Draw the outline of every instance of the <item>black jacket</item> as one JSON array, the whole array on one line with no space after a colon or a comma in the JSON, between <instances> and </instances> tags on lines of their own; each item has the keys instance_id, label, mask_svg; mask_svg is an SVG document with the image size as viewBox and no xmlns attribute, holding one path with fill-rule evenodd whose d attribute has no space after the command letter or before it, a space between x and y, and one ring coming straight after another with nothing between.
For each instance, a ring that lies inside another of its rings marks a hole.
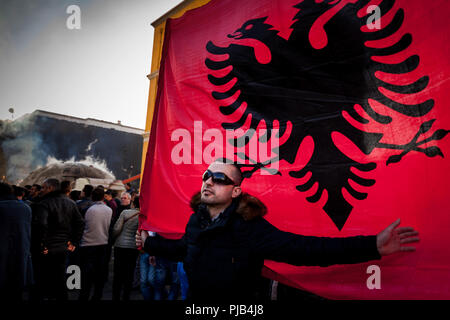
<instances>
[{"instance_id":1,"label":"black jacket","mask_svg":"<svg viewBox=\"0 0 450 320\"><path fill-rule=\"evenodd\" d=\"M57 192L51 192L43 197L41 201L32 205L33 212L32 233L33 253L42 252L44 247L48 249L50 253L64 252L67 248L67 242L71 241L74 245L78 246L84 230L84 221L74 201Z\"/></svg>"},{"instance_id":2,"label":"black jacket","mask_svg":"<svg viewBox=\"0 0 450 320\"><path fill-rule=\"evenodd\" d=\"M281 231L262 218L267 210L263 203L254 197L246 194L237 199L219 216L218 220L211 222L208 211L204 205L199 203L199 193L191 200L191 205L195 211L190 218L183 238L179 240L170 240L159 237L148 237L143 248L152 255L165 257L178 261L184 261L184 267L189 280L190 298L197 301L206 301L253 300L256 296L255 288L260 280L264 259L302 266L327 266L335 264L343 264L358 263L380 258L376 244L376 236L362 236L342 238L333 238L304 236Z\"/></svg>"}]
</instances>

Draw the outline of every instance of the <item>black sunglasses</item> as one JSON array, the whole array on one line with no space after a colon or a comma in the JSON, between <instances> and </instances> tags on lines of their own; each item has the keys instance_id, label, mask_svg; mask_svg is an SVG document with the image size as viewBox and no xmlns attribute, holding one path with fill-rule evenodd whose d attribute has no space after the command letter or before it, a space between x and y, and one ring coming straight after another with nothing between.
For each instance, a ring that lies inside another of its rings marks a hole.
<instances>
[{"instance_id":1,"label":"black sunglasses","mask_svg":"<svg viewBox=\"0 0 450 320\"><path fill-rule=\"evenodd\" d=\"M209 170L205 171L202 177L203 182L204 181L206 181L211 177L212 177L212 181L216 184L223 185L236 185L236 183L226 175L224 173L220 172L213 172Z\"/></svg>"}]
</instances>

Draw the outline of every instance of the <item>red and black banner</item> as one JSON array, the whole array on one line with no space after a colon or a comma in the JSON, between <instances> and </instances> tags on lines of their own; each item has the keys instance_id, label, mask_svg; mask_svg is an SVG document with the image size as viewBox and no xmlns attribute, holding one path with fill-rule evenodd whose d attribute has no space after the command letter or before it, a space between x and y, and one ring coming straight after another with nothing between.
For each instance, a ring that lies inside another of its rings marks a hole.
<instances>
[{"instance_id":1,"label":"red and black banner","mask_svg":"<svg viewBox=\"0 0 450 320\"><path fill-rule=\"evenodd\" d=\"M447 0L424 1L420 0L213 0L206 5L167 22L156 105L142 185L142 228L158 232L169 238L180 238L191 213L189 203L191 196L201 189L201 174L215 158L224 158L239 162L244 173L243 190L263 200L269 210L266 219L281 230L306 235L339 237L376 234L398 218L420 232L421 240L415 253L399 254L364 264L321 267L297 267L266 260L264 272L266 276L328 298L345 299L450 299L450 241L447 235L450 225L450 204L448 198L450 171L450 139L447 135L450 124L450 59L450 28L447 21L450 4ZM368 287L371 265L377 265L381 273L380 288Z\"/></svg>"}]
</instances>

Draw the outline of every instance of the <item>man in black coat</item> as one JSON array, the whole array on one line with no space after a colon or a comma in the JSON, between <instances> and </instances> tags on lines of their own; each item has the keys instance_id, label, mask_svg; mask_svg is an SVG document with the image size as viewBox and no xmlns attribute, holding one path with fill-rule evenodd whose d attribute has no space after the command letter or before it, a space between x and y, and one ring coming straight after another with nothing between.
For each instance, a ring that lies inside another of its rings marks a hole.
<instances>
[{"instance_id":1,"label":"man in black coat","mask_svg":"<svg viewBox=\"0 0 450 320\"><path fill-rule=\"evenodd\" d=\"M265 205L256 198L242 192L240 185L242 181L242 174L237 166L220 162L213 162L204 174L201 192L192 199L191 206L194 211L186 227L185 235L179 240L171 240L160 237L148 237L145 231L136 234L136 244L151 255L164 256L176 261L184 261L184 267L189 281L190 299L197 301L230 301L254 300L263 265L265 259L296 265L311 266L327 266L335 264L345 264L358 263L381 258L381 256L403 251L414 251L414 247L403 246L403 244L419 241L417 232L410 227L396 228L401 220L396 221L376 236L361 236L342 238L335 238L304 236L281 231L263 218L267 211Z\"/></svg>"},{"instance_id":2,"label":"man in black coat","mask_svg":"<svg viewBox=\"0 0 450 320\"><path fill-rule=\"evenodd\" d=\"M32 215L30 207L22 201L18 201L14 196L12 187L8 184L4 183L0 183L0 301L9 300L21 300L24 288L31 284L32 280L32 268L30 250L31 228L31 223Z\"/></svg>"},{"instance_id":3,"label":"man in black coat","mask_svg":"<svg viewBox=\"0 0 450 320\"><path fill-rule=\"evenodd\" d=\"M41 201L33 205L32 242L33 242L32 253L36 284L33 293L33 299L41 300L46 296L60 300L67 300L67 291L65 278L66 272L66 264L69 250L73 251L80 241L84 230L84 221L75 203L65 195L61 194L59 182L57 179L47 179L43 184Z\"/></svg>"}]
</instances>

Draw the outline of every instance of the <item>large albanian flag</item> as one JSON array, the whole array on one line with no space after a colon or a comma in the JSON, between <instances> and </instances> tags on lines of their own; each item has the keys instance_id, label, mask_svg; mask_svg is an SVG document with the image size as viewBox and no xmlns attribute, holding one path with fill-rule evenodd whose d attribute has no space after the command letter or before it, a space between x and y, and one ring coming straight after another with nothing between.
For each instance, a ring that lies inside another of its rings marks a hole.
<instances>
[{"instance_id":1,"label":"large albanian flag","mask_svg":"<svg viewBox=\"0 0 450 320\"><path fill-rule=\"evenodd\" d=\"M191 196L201 188L201 174L214 158L225 158L239 162L244 173L243 189L264 201L270 212L265 218L281 230L307 235L339 237L363 234L376 234L398 217L421 233L421 242L414 253L396 254L371 263L326 267L297 267L266 260L263 275L329 298L395 299L450 298L450 241L447 235L450 225L450 203L448 197L450 139L446 137L450 126L450 113L446 111L450 101L450 29L446 20L450 5L447 0L250 0L246 1L215 0L167 23L157 98L142 186L142 228L158 232L172 239L181 236L191 213L189 203ZM372 264L378 265L381 270L378 289L367 284Z\"/></svg>"}]
</instances>

